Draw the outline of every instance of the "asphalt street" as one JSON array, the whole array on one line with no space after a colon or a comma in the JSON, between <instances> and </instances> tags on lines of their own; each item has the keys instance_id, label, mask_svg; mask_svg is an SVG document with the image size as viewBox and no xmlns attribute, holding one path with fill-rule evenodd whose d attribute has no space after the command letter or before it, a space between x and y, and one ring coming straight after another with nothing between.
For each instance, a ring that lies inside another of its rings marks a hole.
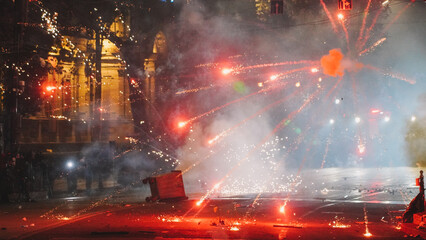
<instances>
[{"instance_id":1,"label":"asphalt street","mask_svg":"<svg viewBox=\"0 0 426 240\"><path fill-rule=\"evenodd\" d=\"M376 172L374 181L366 181L370 173L365 169L363 173L350 170L342 170L332 176L316 172L316 177L312 172L308 175L317 180L314 184L304 177L306 185L314 185L306 188L303 183L298 187L299 191L290 193L258 193L230 196L213 195L197 207L197 202L201 193L188 193L189 200L178 202L163 202L147 203L144 198L150 195L148 187L122 189L109 187L108 192L86 196L66 197L34 202L0 205L0 239L85 239L89 238L108 239L284 239L407 239L416 237L401 231L400 217L410 199L416 194L416 187L401 178L393 183L394 175L383 174L385 170L372 170L371 173ZM359 180L350 180L351 174L363 175ZM414 174L418 169L409 169Z\"/></svg>"}]
</instances>

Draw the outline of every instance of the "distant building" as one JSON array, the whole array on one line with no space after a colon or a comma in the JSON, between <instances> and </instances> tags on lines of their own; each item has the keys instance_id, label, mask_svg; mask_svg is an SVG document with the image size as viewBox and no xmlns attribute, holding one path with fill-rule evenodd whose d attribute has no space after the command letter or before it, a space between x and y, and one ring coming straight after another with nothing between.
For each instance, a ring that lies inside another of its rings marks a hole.
<instances>
[{"instance_id":1,"label":"distant building","mask_svg":"<svg viewBox=\"0 0 426 240\"><path fill-rule=\"evenodd\" d=\"M84 145L92 142L92 131L94 115L94 111L100 111L100 142L124 141L126 136L132 135L134 131L131 107L130 106L128 77L125 73L125 64L119 57L119 49L110 41L104 38L102 52L102 68L101 105L100 109L94 109L94 102L95 66L90 59L94 57L95 41L82 38L66 37L86 57L69 57L61 55L60 50L53 48L46 60L51 66L46 80L44 81L43 92L44 99L41 111L34 116L23 118L18 131L17 141L21 149L27 149L41 150L50 149L54 152L77 151ZM119 30L124 28L114 24L114 28Z\"/></svg>"}]
</instances>

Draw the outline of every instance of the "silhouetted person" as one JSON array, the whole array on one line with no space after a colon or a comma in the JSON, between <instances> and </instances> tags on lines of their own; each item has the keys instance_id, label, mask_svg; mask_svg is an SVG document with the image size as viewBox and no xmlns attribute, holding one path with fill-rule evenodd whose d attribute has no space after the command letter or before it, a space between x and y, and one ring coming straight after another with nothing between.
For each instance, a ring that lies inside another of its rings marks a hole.
<instances>
[{"instance_id":1,"label":"silhouetted person","mask_svg":"<svg viewBox=\"0 0 426 240\"><path fill-rule=\"evenodd\" d=\"M52 159L45 159L44 165L46 170L44 174L45 174L44 178L46 181L47 192L47 196L48 198L52 198L53 196L53 190L54 182L56 178L56 174L57 174L56 170L53 166Z\"/></svg>"},{"instance_id":2,"label":"silhouetted person","mask_svg":"<svg viewBox=\"0 0 426 240\"><path fill-rule=\"evenodd\" d=\"M91 189L93 177L93 173L92 166L89 161L88 161L86 157L83 157L80 161L83 168L84 168L84 172L86 189L86 194L89 195L91 194Z\"/></svg>"},{"instance_id":3,"label":"silhouetted person","mask_svg":"<svg viewBox=\"0 0 426 240\"><path fill-rule=\"evenodd\" d=\"M67 162L67 179L68 193L72 194L74 197L77 193L77 167L75 162Z\"/></svg>"},{"instance_id":4,"label":"silhouetted person","mask_svg":"<svg viewBox=\"0 0 426 240\"><path fill-rule=\"evenodd\" d=\"M9 175L7 170L8 166L6 156L3 154L1 154L0 159L0 194L1 202L4 203L9 203L9 196L8 198L9 190L9 186L10 182L8 178Z\"/></svg>"},{"instance_id":5,"label":"silhouetted person","mask_svg":"<svg viewBox=\"0 0 426 240\"><path fill-rule=\"evenodd\" d=\"M18 183L18 201L30 201L30 198L27 186L28 184L29 179L28 172L28 164L25 159L22 155L18 153L16 156L16 160L15 171Z\"/></svg>"},{"instance_id":6,"label":"silhouetted person","mask_svg":"<svg viewBox=\"0 0 426 240\"><path fill-rule=\"evenodd\" d=\"M421 169L420 173L419 182L419 193L410 203L406 211L404 212L403 217L403 222L405 223L409 223L413 222L413 215L416 213L425 211L424 210L424 203L425 199L424 194L424 181L423 172Z\"/></svg>"}]
</instances>

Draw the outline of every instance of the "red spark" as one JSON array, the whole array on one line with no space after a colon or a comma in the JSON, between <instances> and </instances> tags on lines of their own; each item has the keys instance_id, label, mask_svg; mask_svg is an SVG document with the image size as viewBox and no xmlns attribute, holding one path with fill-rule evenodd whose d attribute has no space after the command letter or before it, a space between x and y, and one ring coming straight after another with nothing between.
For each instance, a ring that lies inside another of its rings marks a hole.
<instances>
[{"instance_id":1,"label":"red spark","mask_svg":"<svg viewBox=\"0 0 426 240\"><path fill-rule=\"evenodd\" d=\"M371 0L369 0L366 8L364 11L364 16L360 32L357 42L357 44L358 46L361 42L363 35L365 27L367 15L368 15L368 11L371 3Z\"/></svg>"},{"instance_id":2,"label":"red spark","mask_svg":"<svg viewBox=\"0 0 426 240\"><path fill-rule=\"evenodd\" d=\"M359 154L363 155L364 154L366 149L364 144L359 144L358 146L358 150Z\"/></svg>"},{"instance_id":3,"label":"red spark","mask_svg":"<svg viewBox=\"0 0 426 240\"><path fill-rule=\"evenodd\" d=\"M231 73L233 70L228 68L224 68L223 70L222 68L222 73L223 75L227 75Z\"/></svg>"},{"instance_id":4,"label":"red spark","mask_svg":"<svg viewBox=\"0 0 426 240\"><path fill-rule=\"evenodd\" d=\"M337 32L337 28L332 17L325 4L323 1L324 0L320 0L320 2L330 21L332 25L334 32L338 33Z\"/></svg>"},{"instance_id":5,"label":"red spark","mask_svg":"<svg viewBox=\"0 0 426 240\"><path fill-rule=\"evenodd\" d=\"M375 25L379 16L382 11L383 8L380 8L380 9L376 14L373 20L371 25L370 26L367 30L365 36L364 34L364 39L361 44L359 48L359 50L363 48L370 36L370 33Z\"/></svg>"},{"instance_id":6,"label":"red spark","mask_svg":"<svg viewBox=\"0 0 426 240\"><path fill-rule=\"evenodd\" d=\"M54 86L48 86L47 85L46 90L50 92L51 91L55 90L57 88Z\"/></svg>"},{"instance_id":7,"label":"red spark","mask_svg":"<svg viewBox=\"0 0 426 240\"><path fill-rule=\"evenodd\" d=\"M282 205L280 208L280 213L283 213L284 215L285 211L285 205Z\"/></svg>"},{"instance_id":8,"label":"red spark","mask_svg":"<svg viewBox=\"0 0 426 240\"><path fill-rule=\"evenodd\" d=\"M178 123L178 127L181 128L185 127L186 126L188 122L184 121L182 121Z\"/></svg>"},{"instance_id":9,"label":"red spark","mask_svg":"<svg viewBox=\"0 0 426 240\"><path fill-rule=\"evenodd\" d=\"M230 228L230 231L239 231L240 229L238 227L234 226Z\"/></svg>"},{"instance_id":10,"label":"red spark","mask_svg":"<svg viewBox=\"0 0 426 240\"><path fill-rule=\"evenodd\" d=\"M270 75L270 80L274 81L275 80L278 78L278 75L272 75L271 77Z\"/></svg>"}]
</instances>

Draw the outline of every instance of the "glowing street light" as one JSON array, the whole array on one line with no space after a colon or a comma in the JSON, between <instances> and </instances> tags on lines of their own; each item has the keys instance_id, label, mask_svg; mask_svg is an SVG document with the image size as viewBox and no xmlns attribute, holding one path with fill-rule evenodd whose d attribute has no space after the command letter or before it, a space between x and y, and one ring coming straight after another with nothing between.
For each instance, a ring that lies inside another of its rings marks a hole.
<instances>
[{"instance_id":1,"label":"glowing street light","mask_svg":"<svg viewBox=\"0 0 426 240\"><path fill-rule=\"evenodd\" d=\"M390 117L388 116L387 115L384 119L385 122L389 122L390 121Z\"/></svg>"},{"instance_id":2,"label":"glowing street light","mask_svg":"<svg viewBox=\"0 0 426 240\"><path fill-rule=\"evenodd\" d=\"M335 99L335 104L340 104L340 99Z\"/></svg>"},{"instance_id":3,"label":"glowing street light","mask_svg":"<svg viewBox=\"0 0 426 240\"><path fill-rule=\"evenodd\" d=\"M344 19L344 15L341 13L340 12L337 16L337 17L339 20L343 20Z\"/></svg>"},{"instance_id":4,"label":"glowing street light","mask_svg":"<svg viewBox=\"0 0 426 240\"><path fill-rule=\"evenodd\" d=\"M361 118L360 117L356 117L355 120L356 123L360 123L361 122Z\"/></svg>"},{"instance_id":5,"label":"glowing street light","mask_svg":"<svg viewBox=\"0 0 426 240\"><path fill-rule=\"evenodd\" d=\"M68 161L67 164L67 168L70 169L74 167L74 163L72 161Z\"/></svg>"},{"instance_id":6,"label":"glowing street light","mask_svg":"<svg viewBox=\"0 0 426 240\"><path fill-rule=\"evenodd\" d=\"M415 122L416 121L416 117L414 116L412 116L411 119L412 122Z\"/></svg>"},{"instance_id":7,"label":"glowing street light","mask_svg":"<svg viewBox=\"0 0 426 240\"><path fill-rule=\"evenodd\" d=\"M331 125L335 123L335 120L334 119L330 119L329 122Z\"/></svg>"}]
</instances>

